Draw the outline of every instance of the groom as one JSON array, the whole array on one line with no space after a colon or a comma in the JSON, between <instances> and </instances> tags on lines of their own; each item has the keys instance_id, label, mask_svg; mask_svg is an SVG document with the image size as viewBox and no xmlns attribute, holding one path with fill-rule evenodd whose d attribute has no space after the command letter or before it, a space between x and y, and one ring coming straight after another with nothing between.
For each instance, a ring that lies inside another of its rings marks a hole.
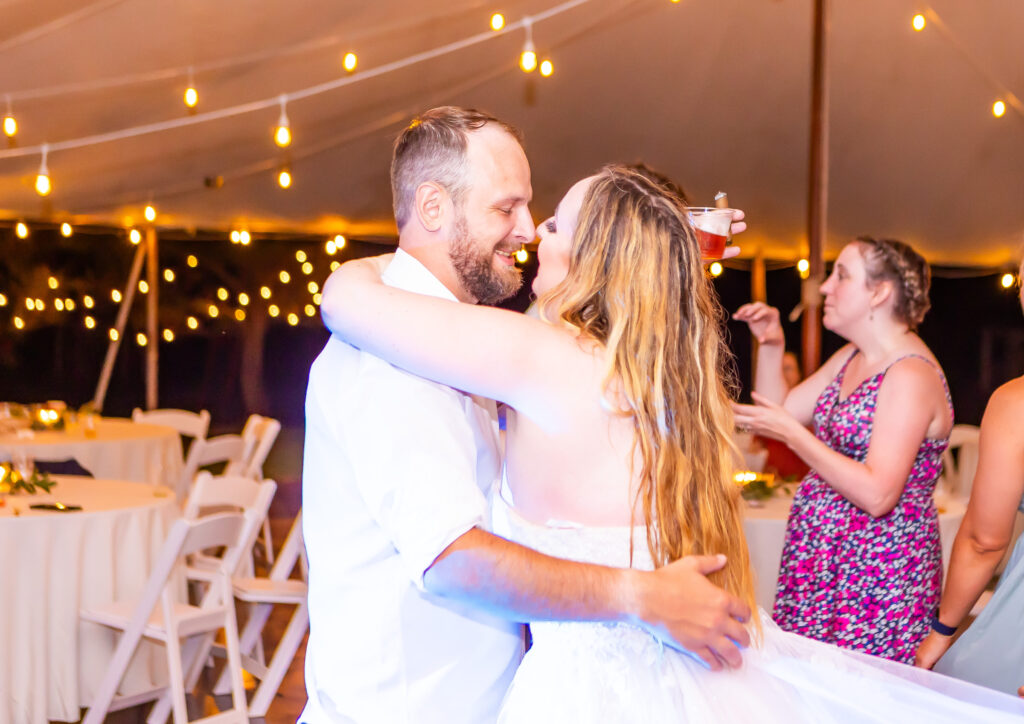
<instances>
[{"instance_id":1,"label":"groom","mask_svg":"<svg viewBox=\"0 0 1024 724\"><path fill-rule=\"evenodd\" d=\"M750 643L742 624L751 614L743 604L708 582L704 576L724 563L716 556L687 558L653 572L609 568L554 559L490 534L488 496L501 475L495 403L411 375L332 337L311 368L306 401L306 434L303 485L304 534L309 560L310 635L306 655L307 704L301 722L427 722L470 724L493 721L523 652L520 620L599 620L632 622L703 657L713 668L741 662L738 647ZM422 114L397 138L391 172L399 248L383 276L387 285L468 303L493 303L514 294L522 282L512 256L536 232L528 208L532 193L528 163L516 130L485 113L446 106Z\"/></svg>"}]
</instances>

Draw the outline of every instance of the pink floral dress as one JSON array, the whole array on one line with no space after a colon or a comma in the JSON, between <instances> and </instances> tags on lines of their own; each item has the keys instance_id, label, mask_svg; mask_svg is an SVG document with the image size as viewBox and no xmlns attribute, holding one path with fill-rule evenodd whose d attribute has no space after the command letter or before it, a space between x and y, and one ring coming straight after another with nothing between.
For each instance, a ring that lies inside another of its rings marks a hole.
<instances>
[{"instance_id":1,"label":"pink floral dress","mask_svg":"<svg viewBox=\"0 0 1024 724\"><path fill-rule=\"evenodd\" d=\"M838 493L812 469L799 485L789 516L773 617L781 628L811 638L901 662L911 663L938 604L941 587L941 552L936 509L931 495L942 468L941 455L948 445L948 438L923 440L902 494L893 511L879 518L872 517ZM833 449L857 461L865 460L871 437L878 390L888 369L863 381L844 401L839 399L842 382L851 357L817 400L814 416L816 437ZM940 371L948 402L952 411L946 380Z\"/></svg>"}]
</instances>

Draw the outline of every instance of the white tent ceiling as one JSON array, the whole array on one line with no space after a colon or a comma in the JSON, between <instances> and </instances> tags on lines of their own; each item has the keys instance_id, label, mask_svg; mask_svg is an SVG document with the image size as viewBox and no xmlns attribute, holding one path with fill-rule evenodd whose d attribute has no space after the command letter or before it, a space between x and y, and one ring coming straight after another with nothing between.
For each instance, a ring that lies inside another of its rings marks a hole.
<instances>
[{"instance_id":1,"label":"white tent ceiling","mask_svg":"<svg viewBox=\"0 0 1024 724\"><path fill-rule=\"evenodd\" d=\"M226 230L243 224L252 230L388 237L394 235L387 173L391 140L413 112L444 103L481 107L523 128L533 171L535 217L547 216L571 182L609 160L644 160L682 183L697 202L708 202L719 188L748 213L751 228L742 240L744 251L793 260L804 250L813 0L591 0L533 25L538 53L556 64L553 77L526 76L514 66L525 37L522 29L490 35L467 47L375 76L382 66L486 32L491 12L502 11L510 23L555 7L558 0L460 0L430 4L405 0L272 2L268 0L0 0L0 104L7 93L20 126L15 145L0 149L0 218L123 224L140 220L142 206L152 197L164 226ZM1016 0L931 0L954 40L931 25L918 34L909 19L922 5L914 0L832 0L829 249L863 233L901 238L918 246L936 263L999 265L1014 259L1024 238L1024 117L1013 107L999 120L990 109L1001 90L1024 90L1024 4ZM192 119L185 127L49 153L52 195L41 200L32 189L40 161L37 147L179 119ZM287 104L294 140L287 152L276 148L270 138L279 113L275 98L347 77L345 86ZM191 65L200 97L199 115L189 117L181 100ZM204 122L205 114L265 100L262 109ZM289 159L295 185L284 191L275 184L276 168ZM359 68L349 77L341 67L341 55L350 49L359 54ZM118 85L99 81L145 75L149 80ZM205 177L224 177L223 188L206 188ZM53 92L56 86L107 85Z\"/></svg>"}]
</instances>

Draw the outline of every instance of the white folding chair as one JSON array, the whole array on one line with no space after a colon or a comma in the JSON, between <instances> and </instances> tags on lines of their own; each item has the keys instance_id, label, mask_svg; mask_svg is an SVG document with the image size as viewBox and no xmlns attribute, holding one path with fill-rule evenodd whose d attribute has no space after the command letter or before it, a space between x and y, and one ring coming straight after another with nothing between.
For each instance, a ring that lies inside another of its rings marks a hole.
<instances>
[{"instance_id":1,"label":"white folding chair","mask_svg":"<svg viewBox=\"0 0 1024 724\"><path fill-rule=\"evenodd\" d=\"M260 482L245 478L216 478L207 472L198 474L184 511L185 520L203 520L199 517L204 508L223 507L241 508L244 522L235 545L229 548L218 558L205 551L209 546L193 550L186 571L188 578L195 581L208 582L212 571L225 569L230 577L243 572L251 576L251 551L276 489L276 483L270 479ZM190 691L195 687L214 642L212 634L193 639L183 651L185 690ZM169 696L164 693L153 707L147 720L151 724L164 724L173 704ZM227 666L235 667L229 658ZM211 594L208 589L203 600ZM241 678L241 667L237 674ZM236 675L232 670L228 676Z\"/></svg>"},{"instance_id":2,"label":"white folding chair","mask_svg":"<svg viewBox=\"0 0 1024 724\"><path fill-rule=\"evenodd\" d=\"M159 697L173 707L174 724L187 724L185 674L189 667L181 640L186 639L185 648L199 637L206 638L222 628L225 632L228 676L232 695L232 709L195 721L247 723L246 699L241 670L240 651L228 562L237 555L225 556L224 563L208 576L209 588L201 604L196 606L176 601L173 572L178 569L187 554L207 548L225 546L229 551L237 550L245 524L244 516L237 514L222 514L195 521L178 520L171 529L143 592L137 602L124 601L80 612L83 619L123 631L110 664L82 724L101 724L110 711L136 705ZM170 686L115 699L116 691L134 653L143 637L163 642L166 647Z\"/></svg>"},{"instance_id":3,"label":"white folding chair","mask_svg":"<svg viewBox=\"0 0 1024 724\"><path fill-rule=\"evenodd\" d=\"M943 468L940 484L950 494L965 500L969 498L978 462L980 428L972 425L954 425L951 431L949 445L942 456Z\"/></svg>"},{"instance_id":4,"label":"white folding chair","mask_svg":"<svg viewBox=\"0 0 1024 724\"><path fill-rule=\"evenodd\" d=\"M273 418L252 414L247 420L241 435L245 449L241 463L230 463L225 470L225 474L245 475L255 479L263 479L263 466L281 429L281 423ZM270 564L274 564L273 542L268 520L264 524L260 541L263 547L266 561Z\"/></svg>"},{"instance_id":5,"label":"white folding chair","mask_svg":"<svg viewBox=\"0 0 1024 724\"><path fill-rule=\"evenodd\" d=\"M180 435L192 438L184 461L183 470L197 470L199 466L195 463L193 458L199 454L197 442L206 438L208 432L210 420L210 413L204 409L198 413L177 409L159 409L144 411L139 408L135 408L132 413L132 421L137 422L165 426L173 428L178 431ZM187 477L183 474L175 491L178 501L183 500L188 494L191 476Z\"/></svg>"},{"instance_id":6,"label":"white folding chair","mask_svg":"<svg viewBox=\"0 0 1024 724\"><path fill-rule=\"evenodd\" d=\"M245 444L243 438L236 434L226 434L208 438L194 440L183 470L179 488L190 492L195 478L201 468L226 462L225 473L233 465L243 462L245 455Z\"/></svg>"},{"instance_id":7,"label":"white folding chair","mask_svg":"<svg viewBox=\"0 0 1024 724\"><path fill-rule=\"evenodd\" d=\"M243 668L261 681L249 705L249 717L264 717L308 629L309 619L307 600L308 587L306 582L308 569L302 537L300 510L293 523L275 564L267 578L233 578L234 597L239 601L251 604L249 614L240 636ZM296 606L294 611L269 663L265 664L260 647L262 632L275 604ZM227 693L230 682L225 670L214 688L215 693ZM290 578L297 563L299 565L301 580ZM227 650L219 646L214 649L216 655L225 655Z\"/></svg>"}]
</instances>

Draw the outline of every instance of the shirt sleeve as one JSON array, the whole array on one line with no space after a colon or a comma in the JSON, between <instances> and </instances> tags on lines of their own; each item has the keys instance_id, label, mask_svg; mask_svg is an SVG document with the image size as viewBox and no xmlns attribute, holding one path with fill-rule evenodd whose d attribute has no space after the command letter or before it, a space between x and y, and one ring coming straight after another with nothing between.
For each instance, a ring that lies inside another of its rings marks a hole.
<instances>
[{"instance_id":1,"label":"shirt sleeve","mask_svg":"<svg viewBox=\"0 0 1024 724\"><path fill-rule=\"evenodd\" d=\"M344 436L357 487L371 515L392 542L412 582L422 590L424 574L442 552L460 536L475 526L485 525L488 503L476 480L477 458L475 435L466 416L463 397L454 390L401 371L376 358L370 357L360 368L358 390L345 402L353 407L343 416L352 423Z\"/></svg>"}]
</instances>

